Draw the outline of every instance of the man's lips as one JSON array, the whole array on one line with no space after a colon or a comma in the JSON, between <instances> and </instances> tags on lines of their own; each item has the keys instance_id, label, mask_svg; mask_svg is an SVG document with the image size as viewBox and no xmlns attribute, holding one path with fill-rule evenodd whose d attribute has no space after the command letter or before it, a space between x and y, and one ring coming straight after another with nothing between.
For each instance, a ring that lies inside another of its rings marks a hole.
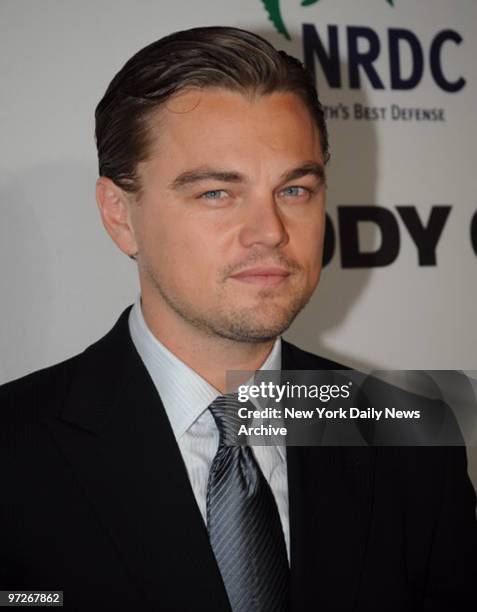
<instances>
[{"instance_id":1,"label":"man's lips","mask_svg":"<svg viewBox=\"0 0 477 612\"><path fill-rule=\"evenodd\" d=\"M234 279L243 282L268 286L283 283L290 275L290 271L286 270L286 269L274 266L261 266L243 270L238 273L231 276Z\"/></svg>"}]
</instances>

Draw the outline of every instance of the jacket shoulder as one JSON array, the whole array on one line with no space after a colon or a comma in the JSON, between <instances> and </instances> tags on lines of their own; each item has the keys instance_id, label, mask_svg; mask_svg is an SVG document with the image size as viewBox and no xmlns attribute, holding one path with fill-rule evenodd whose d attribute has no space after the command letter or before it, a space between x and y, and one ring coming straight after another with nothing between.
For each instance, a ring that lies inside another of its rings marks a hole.
<instances>
[{"instance_id":1,"label":"jacket shoulder","mask_svg":"<svg viewBox=\"0 0 477 612\"><path fill-rule=\"evenodd\" d=\"M73 374L82 354L80 354L59 363L39 370L9 382L0 386L0 423L5 424L9 422L36 419L56 412L55 407L61 404L68 392Z\"/></svg>"},{"instance_id":2,"label":"jacket shoulder","mask_svg":"<svg viewBox=\"0 0 477 612\"><path fill-rule=\"evenodd\" d=\"M81 353L59 363L34 372L0 386L0 425L10 421L29 420L56 415L70 393L71 386L78 374L85 371L89 374L93 371L103 371L108 357L118 354L118 348L123 345L128 333L127 323L130 306L122 314L111 330L104 336L88 347Z\"/></svg>"},{"instance_id":3,"label":"jacket shoulder","mask_svg":"<svg viewBox=\"0 0 477 612\"><path fill-rule=\"evenodd\" d=\"M283 369L294 370L292 369L303 370L346 370L351 369L347 366L339 363L306 351L282 339L282 365Z\"/></svg>"}]
</instances>

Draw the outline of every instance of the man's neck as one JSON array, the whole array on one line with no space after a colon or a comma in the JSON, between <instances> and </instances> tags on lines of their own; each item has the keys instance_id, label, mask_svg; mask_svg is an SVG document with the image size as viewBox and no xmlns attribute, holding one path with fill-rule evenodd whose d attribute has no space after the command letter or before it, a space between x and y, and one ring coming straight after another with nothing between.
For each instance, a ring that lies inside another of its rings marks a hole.
<instances>
[{"instance_id":1,"label":"man's neck","mask_svg":"<svg viewBox=\"0 0 477 612\"><path fill-rule=\"evenodd\" d=\"M162 312L162 309L156 309L147 300L141 302L141 308L144 319L151 333L171 352L213 386L222 393L226 392L226 375L228 371L257 371L265 361L273 347L275 339L257 343L236 341L214 335L196 327L184 320L174 313Z\"/></svg>"}]
</instances>

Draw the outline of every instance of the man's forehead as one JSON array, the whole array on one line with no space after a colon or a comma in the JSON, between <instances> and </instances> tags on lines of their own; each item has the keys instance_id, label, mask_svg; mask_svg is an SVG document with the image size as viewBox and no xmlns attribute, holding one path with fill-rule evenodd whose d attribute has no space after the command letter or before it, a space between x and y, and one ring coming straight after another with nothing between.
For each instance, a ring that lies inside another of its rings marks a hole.
<instances>
[{"instance_id":1,"label":"man's forehead","mask_svg":"<svg viewBox=\"0 0 477 612\"><path fill-rule=\"evenodd\" d=\"M209 88L206 91L204 88L192 87L187 87L172 95L164 104L162 108L166 111L175 114L182 114L191 112L199 105L205 93Z\"/></svg>"},{"instance_id":2,"label":"man's forehead","mask_svg":"<svg viewBox=\"0 0 477 612\"><path fill-rule=\"evenodd\" d=\"M176 181L174 186L195 180L209 166L218 173L229 174L252 174L250 166L258 170L264 160L280 161L280 168L275 174L281 174L314 163L316 168L306 174L323 175L324 163L318 129L309 112L298 96L289 92L278 92L263 95L253 99L239 92L222 88L194 88L175 93L151 122L149 158L147 163L157 161L157 172L167 162L168 169L174 167Z\"/></svg>"},{"instance_id":3,"label":"man's forehead","mask_svg":"<svg viewBox=\"0 0 477 612\"><path fill-rule=\"evenodd\" d=\"M233 89L220 86L210 86L206 87L187 87L174 94L157 109L158 117L180 121L189 119L193 120L200 115L208 114L237 113L239 119L247 120L247 115L241 113L246 106L255 111L261 110L265 114L293 114L310 124L316 125L308 109L299 95L290 91L275 91L268 93L263 93L247 89L241 90Z\"/></svg>"}]
</instances>

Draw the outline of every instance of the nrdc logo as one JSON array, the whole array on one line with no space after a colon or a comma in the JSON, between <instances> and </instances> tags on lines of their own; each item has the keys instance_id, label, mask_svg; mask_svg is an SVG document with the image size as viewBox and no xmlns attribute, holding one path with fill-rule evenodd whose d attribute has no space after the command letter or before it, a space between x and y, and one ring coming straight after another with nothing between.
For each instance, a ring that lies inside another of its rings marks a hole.
<instances>
[{"instance_id":1,"label":"nrdc logo","mask_svg":"<svg viewBox=\"0 0 477 612\"><path fill-rule=\"evenodd\" d=\"M452 47L461 45L464 40L458 31L447 28L436 33L429 43L416 32L409 29L394 27L388 28L385 34L368 26L325 24L302 23L302 32L304 63L317 82L317 67L331 88L342 88L347 86L351 89L360 89L367 85L377 90L411 90L418 87L427 70L438 88L447 93L457 93L465 87L466 80L446 58ZM291 41L291 37L283 20L280 8L280 0L262 0L270 19L279 33ZM378 61L387 46L388 66L380 66ZM301 0L301 6L312 6L321 0ZM391 7L395 7L395 0L380 0Z\"/></svg>"},{"instance_id":2,"label":"nrdc logo","mask_svg":"<svg viewBox=\"0 0 477 612\"><path fill-rule=\"evenodd\" d=\"M281 34L290 41L291 37L282 18L280 7L280 0L261 0L277 32ZM320 1L318 0L302 0L301 7L310 6ZM385 0L389 5L394 6L394 0Z\"/></svg>"}]
</instances>

